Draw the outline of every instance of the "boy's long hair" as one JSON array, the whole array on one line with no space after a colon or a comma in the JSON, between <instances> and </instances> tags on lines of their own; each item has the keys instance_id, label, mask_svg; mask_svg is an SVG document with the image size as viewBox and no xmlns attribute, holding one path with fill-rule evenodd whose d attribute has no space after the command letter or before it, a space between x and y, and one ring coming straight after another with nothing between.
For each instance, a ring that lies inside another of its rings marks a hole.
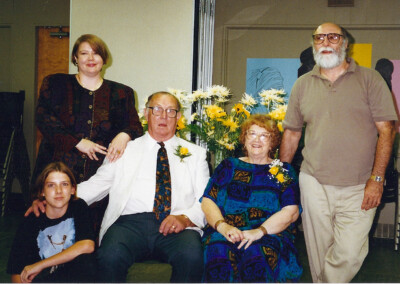
<instances>
[{"instance_id":1,"label":"boy's long hair","mask_svg":"<svg viewBox=\"0 0 400 284\"><path fill-rule=\"evenodd\" d=\"M57 161L59 162L53 162L47 165L45 168L38 177L35 184L33 195L34 199L39 198L37 199L43 200L44 198L42 195L45 184L45 182L50 173L55 172L60 172L65 174L69 177L71 185L71 186L75 188L75 192L72 197L71 200L77 198L76 194L77 190L77 183L73 173L72 172L63 162Z\"/></svg>"}]
</instances>

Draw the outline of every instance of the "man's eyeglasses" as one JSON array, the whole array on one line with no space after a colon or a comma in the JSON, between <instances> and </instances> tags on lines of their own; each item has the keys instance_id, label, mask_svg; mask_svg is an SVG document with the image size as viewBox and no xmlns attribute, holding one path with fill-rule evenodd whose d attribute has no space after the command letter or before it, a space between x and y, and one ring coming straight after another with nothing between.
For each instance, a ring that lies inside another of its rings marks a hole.
<instances>
[{"instance_id":1,"label":"man's eyeglasses","mask_svg":"<svg viewBox=\"0 0 400 284\"><path fill-rule=\"evenodd\" d=\"M271 134L266 132L260 133L259 133L252 131L248 131L246 134L247 139L251 140L255 140L258 136L260 140L264 142L265 141L271 137Z\"/></svg>"},{"instance_id":2,"label":"man's eyeglasses","mask_svg":"<svg viewBox=\"0 0 400 284\"><path fill-rule=\"evenodd\" d=\"M152 114L156 116L161 116L164 112L165 111L168 117L171 118L175 118L177 116L178 110L174 109L163 109L162 107L157 106L153 107L147 107L152 110Z\"/></svg>"},{"instance_id":3,"label":"man's eyeglasses","mask_svg":"<svg viewBox=\"0 0 400 284\"><path fill-rule=\"evenodd\" d=\"M320 44L324 42L325 38L326 37L327 37L328 41L333 44L336 44L340 41L340 37L344 37L343 35L335 33L330 33L326 34L316 34L312 35L313 40L315 44Z\"/></svg>"}]
</instances>

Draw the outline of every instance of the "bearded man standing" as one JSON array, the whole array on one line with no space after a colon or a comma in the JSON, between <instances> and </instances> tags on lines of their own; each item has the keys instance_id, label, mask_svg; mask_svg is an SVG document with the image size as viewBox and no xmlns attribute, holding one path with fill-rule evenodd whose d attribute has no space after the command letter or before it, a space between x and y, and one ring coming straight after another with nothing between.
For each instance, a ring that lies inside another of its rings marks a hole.
<instances>
[{"instance_id":1,"label":"bearded man standing","mask_svg":"<svg viewBox=\"0 0 400 284\"><path fill-rule=\"evenodd\" d=\"M368 234L374 218L376 208L380 203L383 190L384 174L392 149L395 134L394 123L397 119L391 94L382 77L374 70L358 66L352 58L347 58L348 38L345 30L333 23L324 23L314 31L312 45L316 65L312 71L299 78L293 87L283 125L285 129L280 151L281 161L291 162L301 137L302 124L306 124L305 146L302 152L304 159L302 163L299 178L303 210L302 217L305 238L312 277L314 282L350 282L360 268L368 252Z\"/></svg>"}]
</instances>

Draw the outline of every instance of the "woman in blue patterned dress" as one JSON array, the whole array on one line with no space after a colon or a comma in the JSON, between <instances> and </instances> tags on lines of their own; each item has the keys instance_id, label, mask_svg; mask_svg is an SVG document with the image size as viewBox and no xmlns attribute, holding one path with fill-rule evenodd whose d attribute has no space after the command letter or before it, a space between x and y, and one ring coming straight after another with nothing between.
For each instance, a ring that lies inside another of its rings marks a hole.
<instances>
[{"instance_id":1,"label":"woman in blue patterned dress","mask_svg":"<svg viewBox=\"0 0 400 284\"><path fill-rule=\"evenodd\" d=\"M302 269L297 257L297 251L294 245L294 223L299 215L299 190L297 177L292 167L287 163L282 163L278 160L274 160L273 156L280 143L281 135L275 122L267 116L258 114L250 117L242 126L241 130L240 141L247 156L240 158L227 158L217 167L206 188L202 201L202 208L206 216L209 226L206 230L203 238L205 262L204 282L279 282L298 281L302 273Z\"/></svg>"}]
</instances>

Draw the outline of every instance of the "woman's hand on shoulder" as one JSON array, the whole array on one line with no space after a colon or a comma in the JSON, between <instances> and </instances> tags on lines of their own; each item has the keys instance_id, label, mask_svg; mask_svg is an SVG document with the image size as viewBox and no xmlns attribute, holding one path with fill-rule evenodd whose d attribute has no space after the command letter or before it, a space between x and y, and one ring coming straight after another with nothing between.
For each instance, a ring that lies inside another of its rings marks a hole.
<instances>
[{"instance_id":1,"label":"woman's hand on shoulder","mask_svg":"<svg viewBox=\"0 0 400 284\"><path fill-rule=\"evenodd\" d=\"M243 237L243 232L237 228L228 224L229 223L223 222L225 223L221 223L218 227L218 232L222 234L229 242L233 243L240 242L243 240L244 236Z\"/></svg>"},{"instance_id":2,"label":"woman's hand on shoulder","mask_svg":"<svg viewBox=\"0 0 400 284\"><path fill-rule=\"evenodd\" d=\"M115 136L115 137L110 144L107 150L107 159L111 162L113 162L119 159L123 154L128 142L132 139L131 138L127 133L123 132L122 132Z\"/></svg>"},{"instance_id":3,"label":"woman's hand on shoulder","mask_svg":"<svg viewBox=\"0 0 400 284\"><path fill-rule=\"evenodd\" d=\"M75 147L81 152L85 154L92 160L99 160L97 156L96 157L96 153L107 155L106 149L107 148L103 146L95 143L87 139L82 139Z\"/></svg>"},{"instance_id":4,"label":"woman's hand on shoulder","mask_svg":"<svg viewBox=\"0 0 400 284\"><path fill-rule=\"evenodd\" d=\"M245 245L244 249L247 249L253 242L258 240L262 238L264 235L262 231L260 229L256 228L257 229L247 230L243 231L244 238L242 240L238 247L238 249L240 249Z\"/></svg>"}]
</instances>

